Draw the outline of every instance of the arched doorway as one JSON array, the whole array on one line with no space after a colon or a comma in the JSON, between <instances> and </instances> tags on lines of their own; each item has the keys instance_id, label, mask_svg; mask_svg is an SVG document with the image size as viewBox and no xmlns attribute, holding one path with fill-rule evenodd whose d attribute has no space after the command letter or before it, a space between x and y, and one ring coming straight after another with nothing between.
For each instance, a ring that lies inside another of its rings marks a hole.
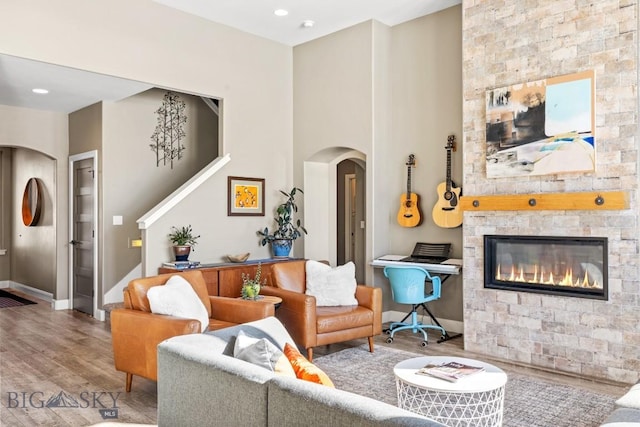
<instances>
[{"instance_id":1,"label":"arched doorway","mask_svg":"<svg viewBox=\"0 0 640 427\"><path fill-rule=\"evenodd\" d=\"M331 147L316 153L304 162L304 187L305 191L304 206L305 226L312 231L304 240L305 257L311 259L324 259L335 265L346 261L345 251L338 248L343 248L348 237L344 235L347 229L344 225L346 213L345 192L337 189L344 188L347 175L355 176L354 224L355 244L353 254L353 260L356 265L357 278L360 283L366 283L366 260L368 236L367 221L367 182L366 157L364 153L345 147Z\"/></svg>"}]
</instances>

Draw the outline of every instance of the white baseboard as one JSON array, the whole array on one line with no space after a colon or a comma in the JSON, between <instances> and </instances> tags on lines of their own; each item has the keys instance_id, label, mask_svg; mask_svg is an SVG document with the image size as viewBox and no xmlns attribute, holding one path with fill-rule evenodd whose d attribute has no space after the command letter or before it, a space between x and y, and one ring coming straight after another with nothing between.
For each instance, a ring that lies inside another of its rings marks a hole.
<instances>
[{"instance_id":1,"label":"white baseboard","mask_svg":"<svg viewBox=\"0 0 640 427\"><path fill-rule=\"evenodd\" d=\"M66 310L71 308L71 304L69 299L65 299L63 300L55 300L52 305L53 309L56 310Z\"/></svg>"},{"instance_id":2,"label":"white baseboard","mask_svg":"<svg viewBox=\"0 0 640 427\"><path fill-rule=\"evenodd\" d=\"M67 310L71 308L71 304L69 299L54 300L51 293L10 280L0 281L0 288L11 288L40 299L50 303L53 310ZM95 314L94 318L101 321L106 321L106 315L105 311L99 309Z\"/></svg>"},{"instance_id":3,"label":"white baseboard","mask_svg":"<svg viewBox=\"0 0 640 427\"><path fill-rule=\"evenodd\" d=\"M447 319L438 318L438 321L442 326L448 333L463 333L463 322ZM400 321L408 314L404 312L394 311L384 311L382 317L383 323L389 322ZM429 315L425 313L424 315L419 313L418 317L421 322L429 324L429 323L433 323Z\"/></svg>"}]
</instances>

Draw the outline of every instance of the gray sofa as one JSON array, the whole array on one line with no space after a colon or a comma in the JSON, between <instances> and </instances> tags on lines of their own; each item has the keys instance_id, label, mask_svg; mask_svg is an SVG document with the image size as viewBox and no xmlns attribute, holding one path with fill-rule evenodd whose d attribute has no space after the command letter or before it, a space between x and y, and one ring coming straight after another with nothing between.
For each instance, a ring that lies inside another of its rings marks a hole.
<instances>
[{"instance_id":1,"label":"gray sofa","mask_svg":"<svg viewBox=\"0 0 640 427\"><path fill-rule=\"evenodd\" d=\"M261 338L265 337L282 349L286 342L294 343L286 330L276 318L270 317L262 320L204 334L194 334L170 338L158 345L158 426L165 426L300 426L442 426L441 424L424 417L367 397L293 378L277 375L269 370L232 357L235 338L240 330L250 337Z\"/></svg>"},{"instance_id":2,"label":"gray sofa","mask_svg":"<svg viewBox=\"0 0 640 427\"><path fill-rule=\"evenodd\" d=\"M616 409L605 421L602 425L602 427L640 426L640 382L632 387L626 394L616 401Z\"/></svg>"}]
</instances>

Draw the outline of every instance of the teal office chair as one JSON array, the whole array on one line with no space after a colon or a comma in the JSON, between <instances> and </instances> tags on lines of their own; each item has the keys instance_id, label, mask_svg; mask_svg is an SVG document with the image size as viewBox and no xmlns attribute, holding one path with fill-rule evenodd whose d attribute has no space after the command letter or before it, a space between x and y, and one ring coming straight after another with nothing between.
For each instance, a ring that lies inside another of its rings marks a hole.
<instances>
[{"instance_id":1,"label":"teal office chair","mask_svg":"<svg viewBox=\"0 0 640 427\"><path fill-rule=\"evenodd\" d=\"M426 329L432 329L440 331L443 340L448 335L441 325L425 324L418 322L418 317L417 308L422 307L433 318L425 303L439 299L441 295L441 278L436 276L432 277L425 269L417 267L392 267L388 266L384 268L384 275L389 279L391 287L393 300L398 303L403 304L412 304L412 309L401 322L392 322L386 332L390 335L387 339L387 343L392 343L396 332L404 330L411 330L415 333L422 332L424 339L421 344L424 348L428 343L428 339ZM429 295L425 291L425 280L432 281L432 291ZM411 316L411 323L405 322Z\"/></svg>"}]
</instances>

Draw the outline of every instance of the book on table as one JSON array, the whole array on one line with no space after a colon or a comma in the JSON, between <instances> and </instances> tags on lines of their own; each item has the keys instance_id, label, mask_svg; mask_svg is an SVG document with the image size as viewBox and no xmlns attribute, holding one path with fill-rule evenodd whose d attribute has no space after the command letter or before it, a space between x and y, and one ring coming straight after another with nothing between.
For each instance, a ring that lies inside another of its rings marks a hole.
<instances>
[{"instance_id":1,"label":"book on table","mask_svg":"<svg viewBox=\"0 0 640 427\"><path fill-rule=\"evenodd\" d=\"M200 262L196 261L176 261L174 262L163 262L162 265L163 267L172 268L179 270L187 269L196 268L200 267Z\"/></svg>"},{"instance_id":2,"label":"book on table","mask_svg":"<svg viewBox=\"0 0 640 427\"><path fill-rule=\"evenodd\" d=\"M432 376L437 378L446 380L451 382L455 382L462 378L484 371L484 367L472 366L458 362L451 361L440 364L429 364L418 370L415 374Z\"/></svg>"}]
</instances>

